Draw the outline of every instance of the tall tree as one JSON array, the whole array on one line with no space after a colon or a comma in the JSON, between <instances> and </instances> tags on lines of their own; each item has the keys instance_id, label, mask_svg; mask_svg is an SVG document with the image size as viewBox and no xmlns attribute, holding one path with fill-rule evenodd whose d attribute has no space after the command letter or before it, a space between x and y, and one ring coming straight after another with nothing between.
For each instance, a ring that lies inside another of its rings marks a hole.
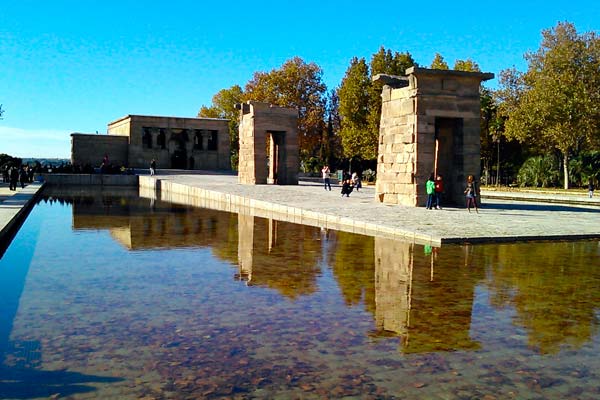
<instances>
[{"instance_id":1,"label":"tall tree","mask_svg":"<svg viewBox=\"0 0 600 400\"><path fill-rule=\"evenodd\" d=\"M316 63L307 63L299 57L294 57L283 64L281 68L266 72L256 72L251 80L245 86L244 99L266 102L280 106L298 109L299 115L298 127L299 141L302 159L305 160L317 153L320 148L323 132L325 128L326 98L326 86L322 80L322 70Z\"/></svg>"},{"instance_id":2,"label":"tall tree","mask_svg":"<svg viewBox=\"0 0 600 400\"><path fill-rule=\"evenodd\" d=\"M407 68L416 65L410 53L400 53L387 50L382 46L377 53L373 54L369 67L364 59L353 58L338 91L340 99L340 107L342 144L345 157L372 160L377 157L377 150L381 109L381 99L382 83L372 82L372 77L377 74L404 75Z\"/></svg>"},{"instance_id":3,"label":"tall tree","mask_svg":"<svg viewBox=\"0 0 600 400\"><path fill-rule=\"evenodd\" d=\"M409 52L401 53L387 50L382 46L377 53L372 56L370 68L372 78L376 75L381 73L393 75L405 75L406 69L417 65L412 56ZM371 158L376 158L382 105L381 95L383 84L379 82L371 82L371 87L369 93L369 114L368 119L369 131L368 135L372 138L374 147L374 152Z\"/></svg>"},{"instance_id":4,"label":"tall tree","mask_svg":"<svg viewBox=\"0 0 600 400\"><path fill-rule=\"evenodd\" d=\"M340 133L344 156L350 158L357 157L368 158L372 158L376 157L377 151L377 137L372 137L369 133L370 95L371 85L371 81L369 77L369 69L364 58L357 59L355 56L351 61L339 88L338 87L339 105L339 112L341 125Z\"/></svg>"},{"instance_id":5,"label":"tall tree","mask_svg":"<svg viewBox=\"0 0 600 400\"><path fill-rule=\"evenodd\" d=\"M558 151L562 157L564 188L569 188L569 158L577 149L597 145L600 140L598 132L600 128L600 40L594 32L578 34L574 25L568 22L561 22L554 28L542 31L542 41L539 49L535 52L526 54L525 58L528 63L528 69L524 74L510 69L501 73L499 96L504 100L501 108L508 118L505 128L505 135L523 142L532 141Z\"/></svg>"},{"instance_id":6,"label":"tall tree","mask_svg":"<svg viewBox=\"0 0 600 400\"><path fill-rule=\"evenodd\" d=\"M327 101L327 128L323 133L323 137L321 146L320 159L326 164L330 165L333 159L337 159L342 158L342 150L340 132L341 122L339 110L340 103L338 94L336 90L333 89L328 92Z\"/></svg>"},{"instance_id":7,"label":"tall tree","mask_svg":"<svg viewBox=\"0 0 600 400\"><path fill-rule=\"evenodd\" d=\"M441 54L437 53L436 53L432 62L430 66L431 69L445 70L449 70L449 66L448 65Z\"/></svg>"},{"instance_id":8,"label":"tall tree","mask_svg":"<svg viewBox=\"0 0 600 400\"><path fill-rule=\"evenodd\" d=\"M239 112L234 106L243 101L243 93L242 88L238 85L234 85L228 89L222 89L212 97L212 105L209 107L203 105L198 112L198 117L217 118L229 119L229 128L230 144L232 159L232 167L236 169L237 165L239 146Z\"/></svg>"},{"instance_id":9,"label":"tall tree","mask_svg":"<svg viewBox=\"0 0 600 400\"><path fill-rule=\"evenodd\" d=\"M469 58L465 60L460 60L460 59L455 61L455 64L453 69L458 71L475 72L481 72L479 65L471 59Z\"/></svg>"}]
</instances>

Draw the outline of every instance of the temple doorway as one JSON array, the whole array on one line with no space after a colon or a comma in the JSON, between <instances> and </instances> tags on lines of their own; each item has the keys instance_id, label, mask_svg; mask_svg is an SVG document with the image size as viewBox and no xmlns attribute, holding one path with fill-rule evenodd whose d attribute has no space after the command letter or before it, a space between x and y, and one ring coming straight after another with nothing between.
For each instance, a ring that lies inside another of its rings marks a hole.
<instances>
[{"instance_id":1,"label":"temple doorway","mask_svg":"<svg viewBox=\"0 0 600 400\"><path fill-rule=\"evenodd\" d=\"M463 118L455 118L435 117L434 163L432 170L435 176L441 175L444 182L445 192L448 194L453 194L456 189L461 190L463 175L463 154L461 150L463 145ZM455 203L456 199L454 195L448 195L445 200L451 203Z\"/></svg>"},{"instance_id":2,"label":"temple doorway","mask_svg":"<svg viewBox=\"0 0 600 400\"><path fill-rule=\"evenodd\" d=\"M279 184L279 177L286 177L285 166L285 132L267 132L268 149L268 164L269 172L267 180L267 184ZM285 181L280 183L285 184Z\"/></svg>"},{"instance_id":3,"label":"temple doorway","mask_svg":"<svg viewBox=\"0 0 600 400\"><path fill-rule=\"evenodd\" d=\"M182 130L181 132L177 132L172 135L169 148L171 155L171 168L176 169L187 169L188 158L187 153L186 145L189 139L186 131Z\"/></svg>"}]
</instances>

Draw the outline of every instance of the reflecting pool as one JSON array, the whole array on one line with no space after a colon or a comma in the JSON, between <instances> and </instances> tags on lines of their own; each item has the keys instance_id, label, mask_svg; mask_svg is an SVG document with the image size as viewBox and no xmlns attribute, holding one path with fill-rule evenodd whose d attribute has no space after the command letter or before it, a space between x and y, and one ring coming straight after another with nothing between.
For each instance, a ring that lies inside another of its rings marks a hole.
<instances>
[{"instance_id":1,"label":"reflecting pool","mask_svg":"<svg viewBox=\"0 0 600 400\"><path fill-rule=\"evenodd\" d=\"M328 230L214 210L193 208L138 197L134 192L54 192L46 190L0 261L0 398L149 399L275 398L282 399L362 398L373 399L596 399L600 397L600 245L596 241L556 243L444 246L440 248Z\"/></svg>"}]
</instances>

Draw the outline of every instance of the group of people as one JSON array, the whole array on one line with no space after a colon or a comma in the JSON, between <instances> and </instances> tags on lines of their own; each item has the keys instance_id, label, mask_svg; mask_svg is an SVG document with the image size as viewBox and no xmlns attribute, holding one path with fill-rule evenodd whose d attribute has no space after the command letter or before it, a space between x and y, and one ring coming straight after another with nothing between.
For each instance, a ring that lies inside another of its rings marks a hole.
<instances>
[{"instance_id":1,"label":"group of people","mask_svg":"<svg viewBox=\"0 0 600 400\"><path fill-rule=\"evenodd\" d=\"M439 210L441 207L441 201L442 195L444 191L444 185L442 177L438 174L434 179L434 174L431 174L429 178L426 183L426 189L427 197L426 208L430 210L434 208Z\"/></svg>"},{"instance_id":2,"label":"group of people","mask_svg":"<svg viewBox=\"0 0 600 400\"><path fill-rule=\"evenodd\" d=\"M18 167L16 166L11 166L4 169L2 173L3 177L3 182L9 182L9 190L16 191L18 182L22 183L21 184L21 188L25 187L26 183L30 183L33 182L34 173L34 169L28 165Z\"/></svg>"},{"instance_id":3,"label":"group of people","mask_svg":"<svg viewBox=\"0 0 600 400\"><path fill-rule=\"evenodd\" d=\"M444 192L444 184L441 175L437 174L434 179L434 174L431 174L425 185L427 197L426 208L429 209L441 209L442 196ZM473 175L468 175L465 187L463 192L466 200L466 208L470 213L473 206L478 214L477 196L477 189L474 177Z\"/></svg>"},{"instance_id":4,"label":"group of people","mask_svg":"<svg viewBox=\"0 0 600 400\"><path fill-rule=\"evenodd\" d=\"M341 196L349 197L350 194L355 188L358 192L362 186L360 176L355 171L351 176L344 173L341 182L340 180L341 188ZM328 165L324 165L321 171L325 191L326 190L331 191L331 182L330 175L331 171Z\"/></svg>"}]
</instances>

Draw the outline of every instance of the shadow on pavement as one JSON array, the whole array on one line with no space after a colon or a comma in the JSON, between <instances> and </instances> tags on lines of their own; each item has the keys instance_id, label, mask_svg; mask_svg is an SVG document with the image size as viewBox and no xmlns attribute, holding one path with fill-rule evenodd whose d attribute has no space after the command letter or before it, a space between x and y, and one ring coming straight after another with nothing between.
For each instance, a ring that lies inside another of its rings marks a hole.
<instances>
[{"instance_id":1,"label":"shadow on pavement","mask_svg":"<svg viewBox=\"0 0 600 400\"><path fill-rule=\"evenodd\" d=\"M571 212L600 213L600 209L598 208L583 207L568 205L551 204L545 203L546 204L532 203L509 203L511 202L495 203L487 201L480 207L486 209L509 210L534 211L546 211Z\"/></svg>"}]
</instances>

